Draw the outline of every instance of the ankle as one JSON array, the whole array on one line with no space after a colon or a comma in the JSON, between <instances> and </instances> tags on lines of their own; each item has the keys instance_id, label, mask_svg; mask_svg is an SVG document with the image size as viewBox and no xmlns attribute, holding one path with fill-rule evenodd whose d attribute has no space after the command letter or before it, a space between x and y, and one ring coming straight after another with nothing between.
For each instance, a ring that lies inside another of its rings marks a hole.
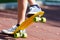
<instances>
[{"instance_id":1,"label":"ankle","mask_svg":"<svg viewBox=\"0 0 60 40\"><path fill-rule=\"evenodd\" d=\"M18 26L20 26L20 24L15 25Z\"/></svg>"}]
</instances>

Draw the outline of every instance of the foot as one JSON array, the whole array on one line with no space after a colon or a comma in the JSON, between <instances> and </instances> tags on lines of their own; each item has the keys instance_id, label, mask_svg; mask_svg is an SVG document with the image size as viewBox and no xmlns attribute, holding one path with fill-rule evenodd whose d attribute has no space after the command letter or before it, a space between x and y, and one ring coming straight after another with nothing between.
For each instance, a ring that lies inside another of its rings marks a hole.
<instances>
[{"instance_id":1,"label":"foot","mask_svg":"<svg viewBox=\"0 0 60 40\"><path fill-rule=\"evenodd\" d=\"M12 28L6 30L2 30L3 33L8 34L12 34L16 29L19 25L16 25L12 26ZM24 30L21 30L19 31L25 33L26 32L25 28Z\"/></svg>"},{"instance_id":2,"label":"foot","mask_svg":"<svg viewBox=\"0 0 60 40\"><path fill-rule=\"evenodd\" d=\"M37 5L31 5L31 6L27 8L27 13L26 11L27 15L31 14L35 14L37 12L41 11L41 8Z\"/></svg>"},{"instance_id":3,"label":"foot","mask_svg":"<svg viewBox=\"0 0 60 40\"><path fill-rule=\"evenodd\" d=\"M8 34L12 34L18 26L19 25L16 25L12 26L12 28L6 30L2 30L3 33ZM24 30L20 30L20 32L27 32Z\"/></svg>"},{"instance_id":4,"label":"foot","mask_svg":"<svg viewBox=\"0 0 60 40\"><path fill-rule=\"evenodd\" d=\"M12 34L15 30L17 27L17 25L13 25L15 26L12 26L12 28L6 30L2 30L3 33L8 34Z\"/></svg>"}]
</instances>

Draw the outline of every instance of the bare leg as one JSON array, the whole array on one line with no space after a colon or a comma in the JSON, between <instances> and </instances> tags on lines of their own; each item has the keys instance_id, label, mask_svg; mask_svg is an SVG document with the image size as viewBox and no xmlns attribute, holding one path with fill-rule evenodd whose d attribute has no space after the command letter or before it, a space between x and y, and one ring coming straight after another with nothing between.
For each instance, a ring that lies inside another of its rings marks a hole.
<instances>
[{"instance_id":1,"label":"bare leg","mask_svg":"<svg viewBox=\"0 0 60 40\"><path fill-rule=\"evenodd\" d=\"M25 19L25 15L27 7L27 0L18 0L18 23L17 21L18 25L20 23L21 24Z\"/></svg>"},{"instance_id":2,"label":"bare leg","mask_svg":"<svg viewBox=\"0 0 60 40\"><path fill-rule=\"evenodd\" d=\"M27 7L27 0L18 0L18 16L17 25L11 26L13 27L7 30L2 30L2 32L8 34L12 34L14 32L18 25L22 23L25 19L25 15Z\"/></svg>"},{"instance_id":3,"label":"bare leg","mask_svg":"<svg viewBox=\"0 0 60 40\"><path fill-rule=\"evenodd\" d=\"M28 0L29 4L32 5L37 4L35 0Z\"/></svg>"}]
</instances>

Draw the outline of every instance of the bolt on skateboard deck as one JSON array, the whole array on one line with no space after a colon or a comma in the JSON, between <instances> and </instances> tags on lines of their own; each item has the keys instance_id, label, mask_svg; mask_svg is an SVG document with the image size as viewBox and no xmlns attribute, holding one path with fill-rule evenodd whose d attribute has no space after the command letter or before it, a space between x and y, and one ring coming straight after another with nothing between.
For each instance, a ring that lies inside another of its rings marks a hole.
<instances>
[{"instance_id":1,"label":"bolt on skateboard deck","mask_svg":"<svg viewBox=\"0 0 60 40\"><path fill-rule=\"evenodd\" d=\"M19 30L23 30L27 28L27 27L35 21L33 20L34 18L35 17L39 15L40 15L40 17L44 15L44 11L42 11L35 13L35 14L28 18L21 24L20 23L20 27L19 25L14 32L11 34L14 34L18 32Z\"/></svg>"}]
</instances>

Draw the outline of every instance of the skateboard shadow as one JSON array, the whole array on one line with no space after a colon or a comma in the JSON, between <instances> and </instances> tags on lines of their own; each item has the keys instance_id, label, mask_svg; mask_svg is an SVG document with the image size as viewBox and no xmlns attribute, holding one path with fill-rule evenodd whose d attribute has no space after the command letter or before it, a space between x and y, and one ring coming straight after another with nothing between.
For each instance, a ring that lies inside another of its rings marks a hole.
<instances>
[{"instance_id":1,"label":"skateboard shadow","mask_svg":"<svg viewBox=\"0 0 60 40\"><path fill-rule=\"evenodd\" d=\"M49 8L45 9L47 8L42 8L43 12L44 10L45 12L44 16L49 20L53 21L60 22L60 6L46 6Z\"/></svg>"},{"instance_id":2,"label":"skateboard shadow","mask_svg":"<svg viewBox=\"0 0 60 40\"><path fill-rule=\"evenodd\" d=\"M13 35L3 34L5 33L0 32L0 39L3 40L15 40L15 38L13 38Z\"/></svg>"}]
</instances>

